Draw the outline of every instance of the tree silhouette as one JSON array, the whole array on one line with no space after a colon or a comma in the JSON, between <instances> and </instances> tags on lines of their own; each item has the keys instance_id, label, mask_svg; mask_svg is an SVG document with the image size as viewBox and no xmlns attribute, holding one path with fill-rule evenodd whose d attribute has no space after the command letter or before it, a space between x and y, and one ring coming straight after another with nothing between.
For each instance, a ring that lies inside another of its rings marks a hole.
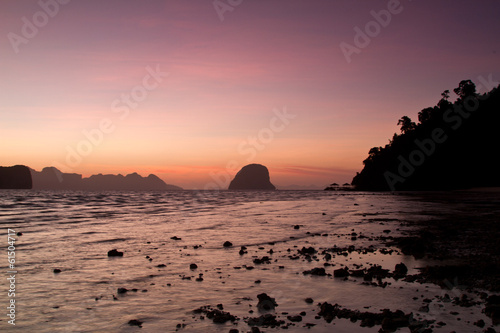
<instances>
[{"instance_id":1,"label":"tree silhouette","mask_svg":"<svg viewBox=\"0 0 500 333\"><path fill-rule=\"evenodd\" d=\"M455 102L449 101L449 90L445 90L436 106L422 109L418 115L419 124L415 124L408 115L401 117L398 122L401 127L401 134L395 134L385 147L374 147L369 150L367 158L363 161L364 167L353 179L352 184L355 190L409 190L450 189L493 186L500 186L500 174L495 152L496 147L500 146L500 133L498 129L500 122L500 85L487 93L478 96L475 84L469 80L462 80L454 91L459 96ZM456 111L471 108L470 98L474 100L474 112L465 113Z\"/></svg>"},{"instance_id":2,"label":"tree silhouette","mask_svg":"<svg viewBox=\"0 0 500 333\"><path fill-rule=\"evenodd\" d=\"M476 87L474 83L470 80L462 80L457 88L454 89L454 92L458 95L461 100L465 99L466 97L476 95Z\"/></svg>"},{"instance_id":3,"label":"tree silhouette","mask_svg":"<svg viewBox=\"0 0 500 333\"><path fill-rule=\"evenodd\" d=\"M441 95L444 100L448 101L448 99L450 96L450 94L449 96L450 92L449 90L445 90Z\"/></svg>"},{"instance_id":4,"label":"tree silhouette","mask_svg":"<svg viewBox=\"0 0 500 333\"><path fill-rule=\"evenodd\" d=\"M411 118L407 116L403 116L398 122L398 125L401 125L401 133L405 134L406 133L414 129L415 129L416 125L414 122L412 122Z\"/></svg>"},{"instance_id":5,"label":"tree silhouette","mask_svg":"<svg viewBox=\"0 0 500 333\"><path fill-rule=\"evenodd\" d=\"M429 107L420 111L418 115L418 119L420 123L424 123L430 120L432 115L434 111L434 108Z\"/></svg>"}]
</instances>

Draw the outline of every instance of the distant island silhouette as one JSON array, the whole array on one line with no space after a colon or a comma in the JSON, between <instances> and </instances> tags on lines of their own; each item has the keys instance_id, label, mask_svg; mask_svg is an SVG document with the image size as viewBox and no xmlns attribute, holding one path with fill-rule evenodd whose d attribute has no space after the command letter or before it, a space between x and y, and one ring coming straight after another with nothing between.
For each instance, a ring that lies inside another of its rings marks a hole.
<instances>
[{"instance_id":1,"label":"distant island silhouette","mask_svg":"<svg viewBox=\"0 0 500 333\"><path fill-rule=\"evenodd\" d=\"M81 174L71 173L63 173L54 167L46 167L40 172L30 169L33 182L33 189L37 189L41 190L50 189L83 190L90 190L94 191L105 190L182 190L182 188L177 186L167 184L155 175L151 174L147 177L143 177L136 173L129 174L125 176L120 174L116 175L109 174L105 175L101 174L93 175L87 178L83 178Z\"/></svg>"},{"instance_id":2,"label":"distant island silhouette","mask_svg":"<svg viewBox=\"0 0 500 333\"><path fill-rule=\"evenodd\" d=\"M182 188L177 186L167 184L155 175L151 174L147 177L143 177L136 173L133 173L125 176L121 175L105 175L101 174L95 175L85 178L80 174L72 173L63 173L55 167L47 167L39 172L26 166L19 165L12 167L0 167L0 189L23 189L46 190L87 190L91 191L110 190L182 190Z\"/></svg>"},{"instance_id":3,"label":"distant island silhouette","mask_svg":"<svg viewBox=\"0 0 500 333\"><path fill-rule=\"evenodd\" d=\"M229 190L276 190L276 188L270 181L270 177L268 169L264 166L260 164L250 164L245 166L236 174L234 178L231 182L229 186Z\"/></svg>"},{"instance_id":4,"label":"distant island silhouette","mask_svg":"<svg viewBox=\"0 0 500 333\"><path fill-rule=\"evenodd\" d=\"M32 179L29 168L20 164L15 166L7 167L0 167L0 189L32 189Z\"/></svg>"},{"instance_id":5,"label":"distant island silhouette","mask_svg":"<svg viewBox=\"0 0 500 333\"><path fill-rule=\"evenodd\" d=\"M368 157L363 161L364 167L352 180L352 184L356 190L384 191L391 190L446 190L479 187L500 187L500 174L498 170L498 147L500 143L500 133L498 129L500 122L500 96L499 87L493 88L489 93L478 94L474 83L470 80L462 80L454 91L459 96L454 103L449 101L450 94L449 90L445 90L436 106L423 109L418 114L418 123L413 122L409 117L403 116L398 123L401 127L401 134L395 134L385 147L375 147L370 149Z\"/></svg>"}]
</instances>

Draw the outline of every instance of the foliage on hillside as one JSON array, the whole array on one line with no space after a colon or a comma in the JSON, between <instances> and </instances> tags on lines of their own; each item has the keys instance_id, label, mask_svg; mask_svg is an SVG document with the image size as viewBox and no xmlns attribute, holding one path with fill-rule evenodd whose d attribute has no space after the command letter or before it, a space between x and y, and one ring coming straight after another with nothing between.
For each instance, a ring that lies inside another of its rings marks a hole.
<instances>
[{"instance_id":1,"label":"foliage on hillside","mask_svg":"<svg viewBox=\"0 0 500 333\"><path fill-rule=\"evenodd\" d=\"M436 106L423 109L418 113L418 123L414 122L407 116L403 116L398 123L401 127L401 134L395 134L385 147L375 147L370 149L368 157L363 162L365 168L353 178L352 185L359 190L442 190L489 186L500 186L499 168L497 164L500 141L500 95L499 86L484 94L478 94L474 82L464 79L454 91L459 96L453 103L449 101L450 95L449 90L443 91L441 99Z\"/></svg>"}]
</instances>

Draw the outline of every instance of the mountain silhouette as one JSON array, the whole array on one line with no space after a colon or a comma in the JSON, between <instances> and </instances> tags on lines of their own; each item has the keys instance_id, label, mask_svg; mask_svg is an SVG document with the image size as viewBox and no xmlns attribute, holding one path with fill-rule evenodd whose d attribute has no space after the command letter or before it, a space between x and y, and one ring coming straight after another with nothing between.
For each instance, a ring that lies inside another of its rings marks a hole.
<instances>
[{"instance_id":1,"label":"mountain silhouette","mask_svg":"<svg viewBox=\"0 0 500 333\"><path fill-rule=\"evenodd\" d=\"M268 169L264 166L259 164L251 164L245 166L239 171L231 182L229 186L229 190L276 190L275 186L270 182L270 177Z\"/></svg>"},{"instance_id":2,"label":"mountain silhouette","mask_svg":"<svg viewBox=\"0 0 500 333\"><path fill-rule=\"evenodd\" d=\"M33 189L42 190L50 189L71 190L90 190L94 191L107 190L183 190L180 187L166 184L163 180L152 174L147 177L143 177L136 173L133 173L125 176L121 175L105 175L101 174L93 175L87 178L83 178L82 175L74 173L63 173L54 167L46 167L40 172L30 169L33 182Z\"/></svg>"},{"instance_id":3,"label":"mountain silhouette","mask_svg":"<svg viewBox=\"0 0 500 333\"><path fill-rule=\"evenodd\" d=\"M32 179L29 168L20 164L15 166L7 167L0 167L0 189L32 189Z\"/></svg>"}]
</instances>

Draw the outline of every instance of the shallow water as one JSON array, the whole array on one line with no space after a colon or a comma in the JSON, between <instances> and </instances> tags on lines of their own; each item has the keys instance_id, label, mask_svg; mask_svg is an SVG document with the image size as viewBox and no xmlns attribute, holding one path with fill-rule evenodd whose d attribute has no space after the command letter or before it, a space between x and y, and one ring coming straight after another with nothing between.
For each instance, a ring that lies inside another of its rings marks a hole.
<instances>
[{"instance_id":1,"label":"shallow water","mask_svg":"<svg viewBox=\"0 0 500 333\"><path fill-rule=\"evenodd\" d=\"M453 206L417 200L411 196L375 193L304 191L122 192L22 191L0 191L0 226L6 240L8 227L24 234L16 237L16 325L14 330L4 313L0 318L1 331L38 332L174 332L177 324L184 324L183 332L228 332L233 326L244 333L250 329L243 320L219 325L191 313L201 306L223 304L225 310L241 318L258 316L256 294L266 293L275 298L278 304L276 311L286 322L285 312L294 315L306 310L303 322L288 327L290 332L354 332L377 332L379 327L363 328L346 320L336 320L329 324L322 319L315 319L319 302L337 303L347 308L374 312L386 308L418 314L423 298L444 295L445 291L434 285L417 285L394 280L385 288L366 286L354 278L345 281L328 277L302 275L303 271L323 266L323 262L296 260L288 258L304 246L319 248L379 245L371 236L382 234L384 229L392 229L391 236L403 235L411 226L411 221L423 219L431 220L442 213L453 213ZM452 304L431 303L429 313L419 313L417 317L447 321L447 325L435 332L466 332L482 331L470 323L480 318L488 322L479 308L455 309ZM404 262L412 272L430 262L398 254L384 255L376 251L368 254L353 253L331 259L334 267L325 267L330 274L338 267L376 263L392 271L397 263ZM272 258L271 264L255 265L252 260L266 255ZM123 252L125 257L109 258L106 253L113 248ZM143 329L127 325L132 318L143 322ZM5 254L0 263L0 272L9 271ZM5 282L0 300L7 305ZM118 295L117 288L138 289ZM368 238L350 239L353 231ZM238 254L240 246L247 246L248 254ZM224 241L232 241L233 247L223 248ZM315 299L313 305L303 302L308 297ZM315 323L310 330L303 327L305 323ZM189 270L191 262L198 265L197 270ZM450 311L460 312L459 321ZM195 281L202 273L203 281ZM411 300L418 293L419 300ZM4 240L1 247L8 247ZM174 235L182 240L173 240Z\"/></svg>"}]
</instances>

